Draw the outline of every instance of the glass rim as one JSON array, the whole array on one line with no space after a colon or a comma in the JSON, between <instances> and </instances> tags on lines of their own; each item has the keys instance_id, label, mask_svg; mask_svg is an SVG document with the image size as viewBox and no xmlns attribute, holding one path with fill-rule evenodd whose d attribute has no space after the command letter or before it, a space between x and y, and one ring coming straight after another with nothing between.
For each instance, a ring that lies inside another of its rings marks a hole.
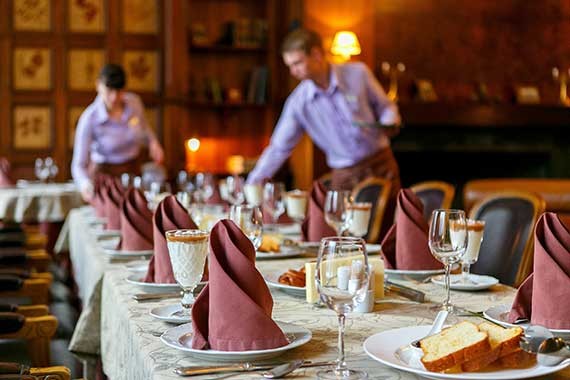
<instances>
[{"instance_id":1,"label":"glass rim","mask_svg":"<svg viewBox=\"0 0 570 380\"><path fill-rule=\"evenodd\" d=\"M466 210L458 209L446 209L440 208L432 211L432 215L436 213L446 212L449 213L461 213L466 214L465 211Z\"/></svg>"},{"instance_id":2,"label":"glass rim","mask_svg":"<svg viewBox=\"0 0 570 380\"><path fill-rule=\"evenodd\" d=\"M198 229L175 229L171 230L165 231L165 236L192 236L194 237L199 236L209 236L209 232L204 230Z\"/></svg>"},{"instance_id":3,"label":"glass rim","mask_svg":"<svg viewBox=\"0 0 570 380\"><path fill-rule=\"evenodd\" d=\"M320 242L321 244L324 242L352 242L350 243L358 242L362 241L365 242L363 238L359 237L349 236L331 236L329 237L323 237Z\"/></svg>"}]
</instances>

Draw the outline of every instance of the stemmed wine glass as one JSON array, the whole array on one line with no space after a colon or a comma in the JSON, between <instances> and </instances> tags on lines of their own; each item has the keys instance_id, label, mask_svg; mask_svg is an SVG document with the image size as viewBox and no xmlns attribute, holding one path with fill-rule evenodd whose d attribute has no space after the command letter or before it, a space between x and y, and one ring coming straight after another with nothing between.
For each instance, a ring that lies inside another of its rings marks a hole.
<instances>
[{"instance_id":1,"label":"stemmed wine glass","mask_svg":"<svg viewBox=\"0 0 570 380\"><path fill-rule=\"evenodd\" d=\"M243 232L250 240L256 250L261 246L263 233L263 229L262 214L260 208L256 206L246 205L233 205L230 209L229 219L238 225Z\"/></svg>"},{"instance_id":2,"label":"stemmed wine glass","mask_svg":"<svg viewBox=\"0 0 570 380\"><path fill-rule=\"evenodd\" d=\"M209 173L197 173L194 180L195 184L194 198L196 202L201 204L206 202L213 196L215 183L213 176Z\"/></svg>"},{"instance_id":3,"label":"stemmed wine glass","mask_svg":"<svg viewBox=\"0 0 570 380\"><path fill-rule=\"evenodd\" d=\"M331 226L336 232L338 236L342 236L344 232L348 229L352 221L352 213L350 208L352 200L350 191L338 191L328 191L326 195L324 210L325 212L325 220L329 226Z\"/></svg>"},{"instance_id":4,"label":"stemmed wine glass","mask_svg":"<svg viewBox=\"0 0 570 380\"><path fill-rule=\"evenodd\" d=\"M283 183L279 182L269 182L265 184L263 191L263 203L264 211L270 213L272 220L273 225L277 224L279 218L285 211L285 187Z\"/></svg>"},{"instance_id":5,"label":"stemmed wine glass","mask_svg":"<svg viewBox=\"0 0 570 380\"><path fill-rule=\"evenodd\" d=\"M328 237L321 240L316 265L316 284L321 299L328 307L336 312L338 317L338 355L335 368L318 372L317 376L321 379L366 379L368 375L364 372L348 369L345 361L344 346L345 314L352 311L353 307L364 300L368 287L370 272L369 274L368 259L364 239L352 237ZM338 272L342 265L348 266L350 270L350 279L347 284L339 278Z\"/></svg>"},{"instance_id":6,"label":"stemmed wine glass","mask_svg":"<svg viewBox=\"0 0 570 380\"><path fill-rule=\"evenodd\" d=\"M235 175L231 176L226 178L227 193L227 198L230 204L234 205L238 205L244 202L245 199L244 194L244 180L242 177Z\"/></svg>"},{"instance_id":7,"label":"stemmed wine glass","mask_svg":"<svg viewBox=\"0 0 570 380\"><path fill-rule=\"evenodd\" d=\"M50 175L50 167L48 166L48 162L47 158L44 160L40 158L36 158L35 162L34 171L35 176L41 181L39 182L46 182Z\"/></svg>"},{"instance_id":8,"label":"stemmed wine glass","mask_svg":"<svg viewBox=\"0 0 570 380\"><path fill-rule=\"evenodd\" d=\"M193 229L182 229L180 230L170 230L165 233L169 255L175 280L179 284L183 291L183 296L181 303L183 309L173 313L173 316L188 317L194 300L193 292L196 287L202 278L206 260L208 253L209 232Z\"/></svg>"},{"instance_id":9,"label":"stemmed wine glass","mask_svg":"<svg viewBox=\"0 0 570 380\"><path fill-rule=\"evenodd\" d=\"M467 220L464 211L453 209L437 209L432 212L431 221L429 229L429 247L432 254L436 259L444 264L445 268L445 281L446 297L442 305L443 309L451 313L454 308L450 301L450 272L452 264L459 262L464 254L466 249L468 240L467 227Z\"/></svg>"}]
</instances>

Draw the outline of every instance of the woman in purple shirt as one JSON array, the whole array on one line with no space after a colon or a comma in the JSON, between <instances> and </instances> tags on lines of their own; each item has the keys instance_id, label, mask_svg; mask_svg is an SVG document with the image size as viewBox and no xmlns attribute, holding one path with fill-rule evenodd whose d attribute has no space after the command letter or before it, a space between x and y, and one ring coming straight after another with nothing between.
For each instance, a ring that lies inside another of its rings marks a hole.
<instances>
[{"instance_id":1,"label":"woman in purple shirt","mask_svg":"<svg viewBox=\"0 0 570 380\"><path fill-rule=\"evenodd\" d=\"M354 185L368 176L377 176L390 179L392 183L391 200L387 208L384 220L391 223L393 210L400 185L399 169L391 150L389 138L398 133L401 121L397 106L387 98L381 86L365 64L354 62L338 65L327 62L320 36L312 31L297 28L285 38L282 48L283 59L293 77L301 81L286 101L282 113L271 138L269 146L264 150L255 167L248 177L247 183L258 183L267 178L271 178L289 156L305 132L326 155L327 164L332 168L332 187L338 189L351 189Z\"/></svg>"},{"instance_id":2,"label":"woman in purple shirt","mask_svg":"<svg viewBox=\"0 0 570 380\"><path fill-rule=\"evenodd\" d=\"M124 173L140 174L140 163L139 157L142 147L148 146L149 154L152 160L159 164L163 161L164 153L162 148L144 116L144 107L139 97L132 93L124 91L126 80L125 72L121 66L113 64L107 64L102 68L96 84L98 95L82 114L77 125L74 147L74 152L71 169L73 178L86 201L91 200L93 189L92 180L96 174L101 173L118 176Z\"/></svg>"}]
</instances>

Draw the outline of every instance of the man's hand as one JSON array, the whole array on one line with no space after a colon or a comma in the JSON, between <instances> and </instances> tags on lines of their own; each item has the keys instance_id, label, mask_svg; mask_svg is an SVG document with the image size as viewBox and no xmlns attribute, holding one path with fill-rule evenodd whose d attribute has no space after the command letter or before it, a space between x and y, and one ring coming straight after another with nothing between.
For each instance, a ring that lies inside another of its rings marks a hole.
<instances>
[{"instance_id":1,"label":"man's hand","mask_svg":"<svg viewBox=\"0 0 570 380\"><path fill-rule=\"evenodd\" d=\"M92 201L94 195L93 186L90 182L86 182L82 187L81 191L81 195L84 201L88 203Z\"/></svg>"},{"instance_id":2,"label":"man's hand","mask_svg":"<svg viewBox=\"0 0 570 380\"><path fill-rule=\"evenodd\" d=\"M164 160L164 152L160 144L157 140L152 140L149 145L149 154L151 158L154 162L158 164L162 164Z\"/></svg>"}]
</instances>

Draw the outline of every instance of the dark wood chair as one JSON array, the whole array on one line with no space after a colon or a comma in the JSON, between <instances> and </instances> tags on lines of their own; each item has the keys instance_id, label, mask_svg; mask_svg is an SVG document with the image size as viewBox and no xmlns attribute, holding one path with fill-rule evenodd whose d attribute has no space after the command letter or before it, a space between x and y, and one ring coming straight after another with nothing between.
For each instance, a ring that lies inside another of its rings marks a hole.
<instances>
[{"instance_id":1,"label":"dark wood chair","mask_svg":"<svg viewBox=\"0 0 570 380\"><path fill-rule=\"evenodd\" d=\"M433 210L440 209L447 209L451 207L455 193L455 187L451 184L441 181L427 181L425 182L421 182L411 186L410 188L418 197L421 200L424 207L424 219L429 222Z\"/></svg>"},{"instance_id":2,"label":"dark wood chair","mask_svg":"<svg viewBox=\"0 0 570 380\"><path fill-rule=\"evenodd\" d=\"M533 238L534 228L538 218L545 211L545 201L539 196L532 193L511 191L492 194L486 197L473 206L469 215L470 219L484 220L486 223L478 261L471 267L473 273L495 276L502 283L516 287L532 272L533 260Z\"/></svg>"},{"instance_id":3,"label":"dark wood chair","mask_svg":"<svg viewBox=\"0 0 570 380\"><path fill-rule=\"evenodd\" d=\"M0 379L6 378L7 379L32 380L71 380L71 373L69 368L63 366L43 367L29 367L29 366L17 363L4 362L0 362Z\"/></svg>"},{"instance_id":4,"label":"dark wood chair","mask_svg":"<svg viewBox=\"0 0 570 380\"><path fill-rule=\"evenodd\" d=\"M365 237L366 241L370 243L374 243L378 241L383 219L391 188L391 181L389 180L377 177L370 177L356 184L352 192L352 195L354 202L370 202L372 205L371 216L367 235Z\"/></svg>"}]
</instances>

